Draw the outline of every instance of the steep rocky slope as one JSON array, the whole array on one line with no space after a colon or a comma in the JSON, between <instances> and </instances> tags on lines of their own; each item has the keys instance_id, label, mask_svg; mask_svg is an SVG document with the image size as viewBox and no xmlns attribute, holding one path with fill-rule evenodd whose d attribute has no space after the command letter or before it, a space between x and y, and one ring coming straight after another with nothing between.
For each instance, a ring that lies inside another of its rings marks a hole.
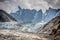
<instances>
[{"instance_id":1,"label":"steep rocky slope","mask_svg":"<svg viewBox=\"0 0 60 40\"><path fill-rule=\"evenodd\" d=\"M0 22L5 22L16 21L16 19L11 16L3 10L0 10Z\"/></svg>"},{"instance_id":2,"label":"steep rocky slope","mask_svg":"<svg viewBox=\"0 0 60 40\"><path fill-rule=\"evenodd\" d=\"M60 16L58 16L54 18L46 24L45 25L41 31L38 33L43 33L47 35L48 34L50 36L53 36L54 40L60 40ZM48 37L48 36L47 36L47 37Z\"/></svg>"}]
</instances>

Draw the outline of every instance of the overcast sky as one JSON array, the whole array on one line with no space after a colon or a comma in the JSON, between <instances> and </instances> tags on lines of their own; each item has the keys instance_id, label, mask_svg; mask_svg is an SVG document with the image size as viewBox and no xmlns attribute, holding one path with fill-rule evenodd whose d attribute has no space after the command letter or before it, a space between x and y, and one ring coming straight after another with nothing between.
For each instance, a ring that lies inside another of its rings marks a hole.
<instances>
[{"instance_id":1,"label":"overcast sky","mask_svg":"<svg viewBox=\"0 0 60 40\"><path fill-rule=\"evenodd\" d=\"M18 9L18 4L21 8L28 9L34 9L38 10L42 9L43 13L44 12L48 9L49 9L49 7L56 9L59 9L60 7L60 0L0 0L0 9L2 9L8 12L8 13L17 11Z\"/></svg>"}]
</instances>

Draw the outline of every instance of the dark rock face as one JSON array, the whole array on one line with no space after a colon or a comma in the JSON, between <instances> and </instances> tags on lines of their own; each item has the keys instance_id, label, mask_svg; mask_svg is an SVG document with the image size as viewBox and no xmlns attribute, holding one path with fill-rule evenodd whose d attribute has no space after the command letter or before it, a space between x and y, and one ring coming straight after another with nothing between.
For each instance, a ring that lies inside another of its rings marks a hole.
<instances>
[{"instance_id":1,"label":"dark rock face","mask_svg":"<svg viewBox=\"0 0 60 40\"><path fill-rule=\"evenodd\" d=\"M16 21L14 18L4 11L2 10L0 10L0 22L10 22L11 20Z\"/></svg>"},{"instance_id":2,"label":"dark rock face","mask_svg":"<svg viewBox=\"0 0 60 40\"><path fill-rule=\"evenodd\" d=\"M54 18L46 24L40 32L41 33L45 33L47 35L48 33L49 36L53 36L53 39L56 40L60 40L60 16L58 16Z\"/></svg>"},{"instance_id":3,"label":"dark rock face","mask_svg":"<svg viewBox=\"0 0 60 40\"><path fill-rule=\"evenodd\" d=\"M10 21L6 15L4 14L7 13L1 10L0 11L0 22L3 22Z\"/></svg>"}]
</instances>

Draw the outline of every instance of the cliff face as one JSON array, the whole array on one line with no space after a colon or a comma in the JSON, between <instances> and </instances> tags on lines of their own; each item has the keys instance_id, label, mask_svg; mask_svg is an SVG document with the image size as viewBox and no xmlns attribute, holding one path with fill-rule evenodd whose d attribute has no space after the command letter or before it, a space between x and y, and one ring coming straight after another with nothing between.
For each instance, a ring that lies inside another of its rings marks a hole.
<instances>
[{"instance_id":1,"label":"cliff face","mask_svg":"<svg viewBox=\"0 0 60 40\"><path fill-rule=\"evenodd\" d=\"M16 21L16 19L15 19L7 13L5 11L1 10L0 11L0 22L5 22Z\"/></svg>"},{"instance_id":2,"label":"cliff face","mask_svg":"<svg viewBox=\"0 0 60 40\"><path fill-rule=\"evenodd\" d=\"M60 40L60 16L58 16L54 18L46 24L45 25L41 31L39 33L49 34L47 35L52 36L54 35L54 40Z\"/></svg>"}]
</instances>

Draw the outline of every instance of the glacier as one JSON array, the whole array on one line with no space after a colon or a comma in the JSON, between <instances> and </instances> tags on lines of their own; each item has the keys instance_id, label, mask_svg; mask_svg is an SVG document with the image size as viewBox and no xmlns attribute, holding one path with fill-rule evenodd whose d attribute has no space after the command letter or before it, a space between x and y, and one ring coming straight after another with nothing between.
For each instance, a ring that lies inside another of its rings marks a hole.
<instances>
[{"instance_id":1,"label":"glacier","mask_svg":"<svg viewBox=\"0 0 60 40\"><path fill-rule=\"evenodd\" d=\"M38 28L39 30L43 28L44 24L46 24L46 22L43 23L22 23L22 24L21 23L17 23L17 22L0 22L0 29L4 28L3 29L13 29L14 30L14 29L19 31L23 31L23 32L37 32L38 31ZM41 28L39 29L39 28Z\"/></svg>"}]
</instances>

